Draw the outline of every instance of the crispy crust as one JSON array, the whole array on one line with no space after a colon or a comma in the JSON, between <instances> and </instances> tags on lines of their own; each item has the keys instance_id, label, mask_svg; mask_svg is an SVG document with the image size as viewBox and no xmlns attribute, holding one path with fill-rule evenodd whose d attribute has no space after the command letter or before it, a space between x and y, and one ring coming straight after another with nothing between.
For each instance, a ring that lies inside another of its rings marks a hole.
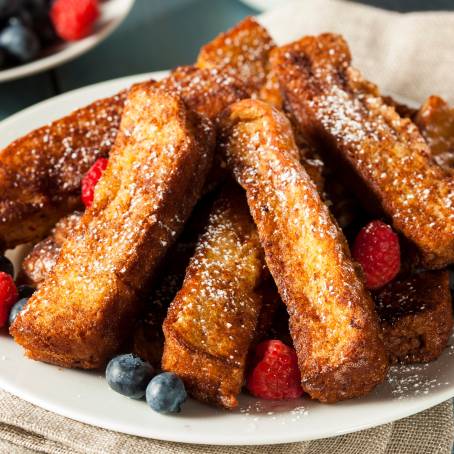
<instances>
[{"instance_id":1,"label":"crispy crust","mask_svg":"<svg viewBox=\"0 0 454 454\"><path fill-rule=\"evenodd\" d=\"M414 124L408 119L402 118L378 96L374 95L358 72L350 67L350 54L346 43L339 35L325 34L317 37L306 37L299 41L273 51L271 58L272 69L277 75L285 101L285 108L312 143L322 145L320 149L330 159L345 168L344 175L362 188L356 192L362 197L365 209L378 208L390 218L394 227L404 235L417 248L423 265L430 268L440 268L454 261L454 180L430 160L430 150Z\"/></svg>"},{"instance_id":2,"label":"crispy crust","mask_svg":"<svg viewBox=\"0 0 454 454\"><path fill-rule=\"evenodd\" d=\"M123 91L115 96L97 101L70 114L48 125L33 131L12 143L0 152L0 249L12 248L19 244L39 241L47 235L58 220L81 206L80 195L80 180L97 158L108 156L117 134L127 92ZM252 19L245 21L230 32L237 46L227 46L221 37L204 47L199 58L199 68L193 67L178 68L167 78L158 83L162 86L177 91L189 108L214 120L220 110L230 103L249 96L250 92L261 83L264 67L272 42L266 31ZM217 165L214 174L208 185L209 189L224 176ZM231 58L220 61L218 46L222 46ZM244 44L256 43L245 53Z\"/></svg>"},{"instance_id":3,"label":"crispy crust","mask_svg":"<svg viewBox=\"0 0 454 454\"><path fill-rule=\"evenodd\" d=\"M209 68L203 69L192 66L184 66L174 69L168 78L163 79L159 83L160 86L174 91L182 97L188 107L198 113L206 116L213 121L215 121L220 112L228 105L234 102L248 97L248 94L243 84L236 78L216 68Z\"/></svg>"},{"instance_id":4,"label":"crispy crust","mask_svg":"<svg viewBox=\"0 0 454 454\"><path fill-rule=\"evenodd\" d=\"M164 337L162 326L166 316L169 305L182 285L186 268L193 253L195 248L195 244L178 241L169 251L163 264L159 271L159 275L151 290L146 302L147 308L146 315L140 318L133 330L132 351L137 355L159 369L161 365L164 343Z\"/></svg>"},{"instance_id":5,"label":"crispy crust","mask_svg":"<svg viewBox=\"0 0 454 454\"><path fill-rule=\"evenodd\" d=\"M158 370L161 366L162 356L164 345L164 336L162 328L169 306L181 288L187 267L196 247L196 243L206 226L216 194L210 194L203 197L196 206L186 224L176 244L168 251L164 260L158 271L154 282L147 297L147 306L145 315L140 318L133 331L132 350L137 355L153 364Z\"/></svg>"},{"instance_id":6,"label":"crispy crust","mask_svg":"<svg viewBox=\"0 0 454 454\"><path fill-rule=\"evenodd\" d=\"M187 270L183 285L170 307L164 325L165 342L162 366L164 370L176 372L184 381L190 393L197 399L229 409L237 406L237 398L243 384L246 358L251 344L255 339L257 323L265 299L263 274L264 258L256 228L250 216L242 191L234 186L224 190L215 204L205 232L198 243L196 251Z\"/></svg>"},{"instance_id":7,"label":"crispy crust","mask_svg":"<svg viewBox=\"0 0 454 454\"><path fill-rule=\"evenodd\" d=\"M437 96L430 96L420 108L415 117L415 122L429 146L432 155L436 163L442 167L447 171L454 175L454 107L450 107L447 102Z\"/></svg>"},{"instance_id":8,"label":"crispy crust","mask_svg":"<svg viewBox=\"0 0 454 454\"><path fill-rule=\"evenodd\" d=\"M399 278L378 291L373 296L383 332L383 338L386 350L391 364L403 363L409 364L430 362L438 358L447 344L452 331L453 321L451 298L449 288L449 279L446 271L430 271L419 273L415 275ZM291 341L288 325L288 314L280 308L274 316L273 324L268 336L274 339L279 339L290 345Z\"/></svg>"},{"instance_id":9,"label":"crispy crust","mask_svg":"<svg viewBox=\"0 0 454 454\"><path fill-rule=\"evenodd\" d=\"M97 101L68 115L59 120L31 132L0 151L0 244L2 241L7 249L22 243L39 241L45 236L60 218L80 207L80 183L83 175L98 158L107 156L116 137L126 94L122 92L115 96Z\"/></svg>"},{"instance_id":10,"label":"crispy crust","mask_svg":"<svg viewBox=\"0 0 454 454\"><path fill-rule=\"evenodd\" d=\"M202 47L199 53L196 65L201 68L217 68L218 70L238 79L244 84L250 96L258 96L262 88L265 84L268 66L269 53L275 46L273 41L266 29L261 26L255 19L248 17L226 32L221 34L209 43Z\"/></svg>"},{"instance_id":11,"label":"crispy crust","mask_svg":"<svg viewBox=\"0 0 454 454\"><path fill-rule=\"evenodd\" d=\"M451 297L449 286L449 276L447 271L421 272L415 275L398 279L376 293L374 297L377 310L381 320L385 345L392 363L398 362L407 364L428 362L436 359L446 346L453 327L453 319Z\"/></svg>"},{"instance_id":12,"label":"crispy crust","mask_svg":"<svg viewBox=\"0 0 454 454\"><path fill-rule=\"evenodd\" d=\"M127 92L124 91L115 96L97 101L51 124L36 130L13 142L0 152L0 245L4 248L11 248L21 243L36 242L44 238L59 219L81 207L80 194L80 183L83 176L98 158L108 156L116 137ZM213 120L223 108L230 103L247 97L248 93L237 79L214 69L200 69L193 67L178 68L167 78L157 83L158 85L175 91L182 97L188 108Z\"/></svg>"},{"instance_id":13,"label":"crispy crust","mask_svg":"<svg viewBox=\"0 0 454 454\"><path fill-rule=\"evenodd\" d=\"M237 179L246 191L250 209L257 226L268 266L290 315L290 328L300 367L303 387L311 397L327 403L366 394L387 375L388 365L372 300L366 291L351 259L347 244L342 234L333 222L314 185L300 163L290 124L283 114L261 101L243 100L229 107L221 117L222 143L229 163Z\"/></svg>"},{"instance_id":14,"label":"crispy crust","mask_svg":"<svg viewBox=\"0 0 454 454\"><path fill-rule=\"evenodd\" d=\"M134 86L129 92L119 132L106 170L96 187L93 205L85 211L77 231L65 242L53 272L33 296L10 330L16 341L25 348L29 357L67 367L99 368L115 353L132 327L141 307L140 293L153 274L167 248L171 245L200 195L205 178L210 166L214 144L213 129L209 121L186 109L180 98L157 88L151 82Z\"/></svg>"},{"instance_id":15,"label":"crispy crust","mask_svg":"<svg viewBox=\"0 0 454 454\"><path fill-rule=\"evenodd\" d=\"M30 285L37 287L46 279L56 264L63 242L69 237L79 224L82 213L78 212L74 212L59 221L52 230L49 236L35 245L29 254L25 258L21 265L20 280Z\"/></svg>"}]
</instances>

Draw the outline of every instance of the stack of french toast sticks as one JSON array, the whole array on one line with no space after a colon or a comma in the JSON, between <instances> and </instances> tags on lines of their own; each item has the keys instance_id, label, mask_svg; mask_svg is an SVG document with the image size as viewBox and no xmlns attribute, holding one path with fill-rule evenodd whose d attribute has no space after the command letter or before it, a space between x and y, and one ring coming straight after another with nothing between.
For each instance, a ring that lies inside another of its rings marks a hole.
<instances>
[{"instance_id":1,"label":"stack of french toast sticks","mask_svg":"<svg viewBox=\"0 0 454 454\"><path fill-rule=\"evenodd\" d=\"M30 358L66 367L93 369L102 367L118 352L131 350L164 370L178 373L193 398L226 408L235 408L244 380L248 353L260 340L274 336L291 341L297 354L303 390L313 399L330 403L367 394L386 378L390 364L427 362L436 359L446 346L453 326L448 266L454 262L454 111L439 97L432 97L417 111L384 96L352 66L348 44L337 34L310 36L278 48L263 27L250 17L202 48L194 66L177 68L163 80L142 82L112 97L103 99L22 137L0 152L0 241L4 250L29 241L36 245L23 263L20 279L39 287L9 330ZM353 260L348 246L353 234L372 219L383 219L399 234L401 257L400 273L387 285L368 291L360 265ZM99 157L109 157L108 166L96 186L93 203L83 211L80 196L80 180Z\"/></svg>"}]
</instances>

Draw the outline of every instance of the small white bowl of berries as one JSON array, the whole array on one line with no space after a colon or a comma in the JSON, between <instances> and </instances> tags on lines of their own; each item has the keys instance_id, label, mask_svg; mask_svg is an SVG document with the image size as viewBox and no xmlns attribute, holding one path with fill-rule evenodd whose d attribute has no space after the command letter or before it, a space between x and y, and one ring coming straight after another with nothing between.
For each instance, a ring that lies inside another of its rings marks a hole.
<instances>
[{"instance_id":1,"label":"small white bowl of berries","mask_svg":"<svg viewBox=\"0 0 454 454\"><path fill-rule=\"evenodd\" d=\"M99 43L115 30L126 17L133 6L134 0L0 0L0 82L16 79L50 69L85 53Z\"/></svg>"}]
</instances>

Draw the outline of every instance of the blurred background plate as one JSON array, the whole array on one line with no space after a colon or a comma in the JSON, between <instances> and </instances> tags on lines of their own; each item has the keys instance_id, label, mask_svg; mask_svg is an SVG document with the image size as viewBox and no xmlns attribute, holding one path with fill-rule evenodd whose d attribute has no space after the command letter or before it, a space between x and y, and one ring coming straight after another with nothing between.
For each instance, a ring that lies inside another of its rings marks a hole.
<instances>
[{"instance_id":1,"label":"blurred background plate","mask_svg":"<svg viewBox=\"0 0 454 454\"><path fill-rule=\"evenodd\" d=\"M63 43L52 47L46 51L46 55L29 63L24 64L0 71L0 82L16 79L47 70L75 58L80 55L85 53L101 42L115 30L122 22L126 17L134 4L134 0L108 0L101 3L100 7L101 11L101 15L95 26L94 32L87 37L79 41Z\"/></svg>"}]
</instances>

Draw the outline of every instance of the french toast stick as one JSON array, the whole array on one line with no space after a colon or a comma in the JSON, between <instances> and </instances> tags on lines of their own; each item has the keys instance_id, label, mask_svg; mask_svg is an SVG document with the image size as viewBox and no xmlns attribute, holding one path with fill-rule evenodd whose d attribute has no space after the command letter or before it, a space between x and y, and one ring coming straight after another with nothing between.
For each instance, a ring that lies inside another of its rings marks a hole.
<instances>
[{"instance_id":1,"label":"french toast stick","mask_svg":"<svg viewBox=\"0 0 454 454\"><path fill-rule=\"evenodd\" d=\"M373 294L378 314L381 320L384 341L391 363L405 363L409 364L427 362L434 360L440 355L447 344L453 327L453 316L448 271L428 271L397 279Z\"/></svg>"},{"instance_id":2,"label":"french toast stick","mask_svg":"<svg viewBox=\"0 0 454 454\"><path fill-rule=\"evenodd\" d=\"M19 244L38 241L45 237L58 220L81 206L80 193L80 184L83 176L98 158L107 156L115 140L127 92L121 92L114 96L99 100L68 115L48 125L42 127L14 141L0 152L0 242L7 248L12 248Z\"/></svg>"},{"instance_id":3,"label":"french toast stick","mask_svg":"<svg viewBox=\"0 0 454 454\"><path fill-rule=\"evenodd\" d=\"M449 290L449 283L446 277L446 271L437 270L424 272L408 276L400 277L383 288L373 293L373 297L383 332L383 340L388 357L391 364L410 364L430 362L438 358L447 344L452 331L453 321L451 298ZM291 338L288 325L288 314L279 307L273 319L272 326L268 336L274 339L280 339L291 346Z\"/></svg>"},{"instance_id":4,"label":"french toast stick","mask_svg":"<svg viewBox=\"0 0 454 454\"><path fill-rule=\"evenodd\" d=\"M173 242L200 196L205 178L211 165L214 142L214 130L209 120L187 109L181 98L157 87L152 83L137 84L129 91L120 127L106 170L96 186L93 204L85 212L76 231L64 244L52 273L31 298L10 329L15 341L24 347L28 357L66 367L100 368L117 350L131 330L142 305L140 296L163 256Z\"/></svg>"},{"instance_id":5,"label":"french toast stick","mask_svg":"<svg viewBox=\"0 0 454 454\"><path fill-rule=\"evenodd\" d=\"M231 105L220 117L221 145L237 180L246 191L248 203L259 233L267 264L290 316L290 328L300 367L303 389L313 398L325 402L333 402L366 394L386 377L388 364L373 303L367 292L351 258L345 238L332 220L313 183L299 161L299 155L288 120L283 113L260 101L244 100Z\"/></svg>"},{"instance_id":6,"label":"french toast stick","mask_svg":"<svg viewBox=\"0 0 454 454\"><path fill-rule=\"evenodd\" d=\"M228 105L238 100L248 97L248 94L243 84L236 78L228 74L224 73L217 68L209 68L203 69L193 66L185 66L174 69L168 77L158 82L159 86L175 92L182 97L187 106L192 110L209 118L210 120L215 121L220 112Z\"/></svg>"},{"instance_id":7,"label":"french toast stick","mask_svg":"<svg viewBox=\"0 0 454 454\"><path fill-rule=\"evenodd\" d=\"M209 43L202 47L199 53L196 64L200 68L214 68L240 80L245 86L249 96L257 97L265 84L267 75L269 52L276 46L267 31L253 17L248 17L226 32L219 35Z\"/></svg>"},{"instance_id":8,"label":"french toast stick","mask_svg":"<svg viewBox=\"0 0 454 454\"><path fill-rule=\"evenodd\" d=\"M370 89L362 89L360 73L350 67L351 56L346 42L339 35L323 34L316 37L310 36L273 51L270 58L272 70L277 76L284 100L284 107L309 141L317 146L324 156L342 170L350 186L355 185L365 208L370 210L377 208L389 218L394 228L403 234L417 250L423 267L430 268L441 268L454 261L454 180L430 159L430 150L415 125L408 119L400 117L393 107L386 105L380 96L374 95Z\"/></svg>"},{"instance_id":9,"label":"french toast stick","mask_svg":"<svg viewBox=\"0 0 454 454\"><path fill-rule=\"evenodd\" d=\"M70 114L48 125L33 131L13 142L0 152L0 249L12 248L19 244L39 241L47 235L58 220L78 208L82 207L80 197L80 180L98 157L107 157L117 134L127 90L114 96L97 101ZM200 57L200 68L193 67L179 68L161 82L163 86L177 90L191 109L206 115L211 119L229 102L247 97L262 79L257 73L263 73L272 40L263 28L252 20L247 21L234 32L236 44L242 47L228 47L219 37L206 46L205 58ZM232 58L222 66L217 59L220 51L216 46L221 46ZM244 46L253 40L255 44L249 51ZM220 179L214 175L209 187ZM238 77L241 71L246 88ZM214 171L220 171L218 165Z\"/></svg>"},{"instance_id":10,"label":"french toast stick","mask_svg":"<svg viewBox=\"0 0 454 454\"><path fill-rule=\"evenodd\" d=\"M140 317L132 332L132 352L160 369L164 344L164 336L162 327L169 306L182 286L186 269L195 250L196 244L207 223L217 191L205 195L199 200L176 243L167 251L166 255L146 296L146 307L144 315Z\"/></svg>"},{"instance_id":11,"label":"french toast stick","mask_svg":"<svg viewBox=\"0 0 454 454\"><path fill-rule=\"evenodd\" d=\"M53 269L56 263L62 246L64 242L76 229L80 221L82 213L77 211L59 220L52 230L50 235L35 245L28 255L26 256L21 265L21 269L19 275L19 280L24 283L38 287L47 277Z\"/></svg>"},{"instance_id":12,"label":"french toast stick","mask_svg":"<svg viewBox=\"0 0 454 454\"><path fill-rule=\"evenodd\" d=\"M161 364L164 345L164 337L162 326L167 314L168 308L182 284L184 278L185 270L194 251L195 245L191 243L186 243L179 240L168 252L170 256L164 260L158 276L153 285L146 302L147 309L144 315L140 317L132 332L132 352L151 364L157 369L161 369Z\"/></svg>"},{"instance_id":13,"label":"french toast stick","mask_svg":"<svg viewBox=\"0 0 454 454\"><path fill-rule=\"evenodd\" d=\"M266 296L263 290L265 261L256 228L251 218L242 189L232 186L223 190L213 207L206 230L197 244L196 251L189 264L182 287L171 304L163 327L165 338L162 366L164 370L176 372L183 380L190 394L202 401L226 408L235 408L244 379L246 356L255 337L258 320Z\"/></svg>"},{"instance_id":14,"label":"french toast stick","mask_svg":"<svg viewBox=\"0 0 454 454\"><path fill-rule=\"evenodd\" d=\"M432 156L437 164L444 168L447 171L454 175L454 107L449 106L449 104L441 98L437 96L430 96L419 109L415 116L415 122L429 146Z\"/></svg>"}]
</instances>

